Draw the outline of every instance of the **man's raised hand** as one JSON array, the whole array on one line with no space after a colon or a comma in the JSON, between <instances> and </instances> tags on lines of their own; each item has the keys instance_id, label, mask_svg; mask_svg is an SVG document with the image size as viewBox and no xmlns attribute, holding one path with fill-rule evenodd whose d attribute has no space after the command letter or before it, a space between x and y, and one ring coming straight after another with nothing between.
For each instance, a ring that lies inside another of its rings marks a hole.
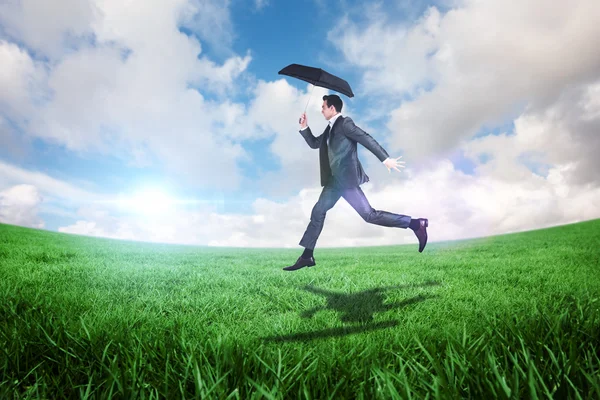
<instances>
[{"instance_id":1,"label":"man's raised hand","mask_svg":"<svg viewBox=\"0 0 600 400\"><path fill-rule=\"evenodd\" d=\"M406 162L404 161L398 161L398 160L403 157L401 156L395 159L391 158L386 159L383 163L388 168L388 172L392 173L391 172L391 168L395 169L400 172L403 172L397 167L403 168L406 166L402 165Z\"/></svg>"},{"instance_id":2,"label":"man's raised hand","mask_svg":"<svg viewBox=\"0 0 600 400\"><path fill-rule=\"evenodd\" d=\"M303 129L307 126L307 120L306 113L302 113L299 119L300 126L301 124L300 128Z\"/></svg>"}]
</instances>

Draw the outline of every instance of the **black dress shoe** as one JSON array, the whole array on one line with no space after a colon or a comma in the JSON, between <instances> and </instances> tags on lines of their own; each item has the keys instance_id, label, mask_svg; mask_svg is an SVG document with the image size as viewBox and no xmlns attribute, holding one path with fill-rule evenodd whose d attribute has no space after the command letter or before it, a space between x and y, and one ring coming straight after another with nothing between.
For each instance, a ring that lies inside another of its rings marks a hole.
<instances>
[{"instance_id":1,"label":"black dress shoe","mask_svg":"<svg viewBox=\"0 0 600 400\"><path fill-rule=\"evenodd\" d=\"M419 224L419 228L415 230L414 231L419 241L419 252L423 251L427 242L427 238L428 238L426 229L428 226L428 219L422 218L418 218Z\"/></svg>"},{"instance_id":2,"label":"black dress shoe","mask_svg":"<svg viewBox=\"0 0 600 400\"><path fill-rule=\"evenodd\" d=\"M300 256L294 265L283 268L283 270L288 271L292 271L300 269L306 267L310 267L316 265L315 262L314 257L311 257L307 259L303 258Z\"/></svg>"}]
</instances>

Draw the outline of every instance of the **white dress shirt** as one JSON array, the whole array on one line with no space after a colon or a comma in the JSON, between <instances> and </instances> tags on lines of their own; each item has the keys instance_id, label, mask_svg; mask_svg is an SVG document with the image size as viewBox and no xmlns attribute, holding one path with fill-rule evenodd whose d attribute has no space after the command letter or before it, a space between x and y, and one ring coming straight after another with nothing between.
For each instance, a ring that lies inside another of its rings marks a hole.
<instances>
[{"instance_id":1,"label":"white dress shirt","mask_svg":"<svg viewBox=\"0 0 600 400\"><path fill-rule=\"evenodd\" d=\"M330 133L328 136L328 141L327 143L329 147L331 135L331 130L337 118L341 116L341 113L338 113L329 119L328 124L330 128Z\"/></svg>"},{"instance_id":2,"label":"white dress shirt","mask_svg":"<svg viewBox=\"0 0 600 400\"><path fill-rule=\"evenodd\" d=\"M337 119L337 118L341 116L341 113L338 113L333 116L332 116L328 122L328 123L331 129L333 126L333 125Z\"/></svg>"}]
</instances>

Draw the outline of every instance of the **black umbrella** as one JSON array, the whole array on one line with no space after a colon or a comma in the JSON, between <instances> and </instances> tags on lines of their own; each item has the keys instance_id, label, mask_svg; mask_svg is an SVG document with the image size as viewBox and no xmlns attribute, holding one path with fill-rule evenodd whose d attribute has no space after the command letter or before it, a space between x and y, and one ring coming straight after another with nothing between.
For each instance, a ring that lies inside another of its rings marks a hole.
<instances>
[{"instance_id":1,"label":"black umbrella","mask_svg":"<svg viewBox=\"0 0 600 400\"><path fill-rule=\"evenodd\" d=\"M291 64L279 71L279 74L293 77L310 83L314 86L318 86L330 89L341 93L351 98L354 95L347 81L344 80L320 68L311 67L297 64ZM305 110L308 104L308 101Z\"/></svg>"},{"instance_id":2,"label":"black umbrella","mask_svg":"<svg viewBox=\"0 0 600 400\"><path fill-rule=\"evenodd\" d=\"M279 74L289 76L306 81L314 85L334 90L352 98L354 95L347 81L329 73L323 69L296 64L291 64L279 71Z\"/></svg>"}]
</instances>

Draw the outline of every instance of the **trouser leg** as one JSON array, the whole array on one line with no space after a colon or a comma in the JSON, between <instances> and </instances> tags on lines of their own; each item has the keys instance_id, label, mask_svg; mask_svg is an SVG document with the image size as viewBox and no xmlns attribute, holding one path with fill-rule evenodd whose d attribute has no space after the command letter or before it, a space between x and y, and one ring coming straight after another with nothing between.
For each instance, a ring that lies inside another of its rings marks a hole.
<instances>
[{"instance_id":1,"label":"trouser leg","mask_svg":"<svg viewBox=\"0 0 600 400\"><path fill-rule=\"evenodd\" d=\"M309 224L299 244L304 247L310 249L314 249L318 238L322 230L327 211L334 206L341 196L341 191L332 186L325 186L323 189L319 198L312 210Z\"/></svg>"},{"instance_id":2,"label":"trouser leg","mask_svg":"<svg viewBox=\"0 0 600 400\"><path fill-rule=\"evenodd\" d=\"M357 186L354 188L346 189L341 193L344 198L359 214L366 222L378 225L389 227L408 228L412 217L404 215L391 213L386 211L376 210L372 208L361 188Z\"/></svg>"}]
</instances>

